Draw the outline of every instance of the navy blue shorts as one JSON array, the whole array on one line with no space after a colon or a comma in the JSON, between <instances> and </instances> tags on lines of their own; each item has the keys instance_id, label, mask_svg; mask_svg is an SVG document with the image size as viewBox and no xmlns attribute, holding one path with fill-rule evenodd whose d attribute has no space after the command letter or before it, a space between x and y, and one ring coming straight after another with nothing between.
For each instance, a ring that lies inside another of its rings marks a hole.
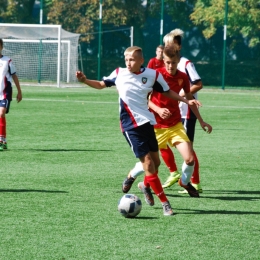
<instances>
[{"instance_id":1,"label":"navy blue shorts","mask_svg":"<svg viewBox=\"0 0 260 260\"><path fill-rule=\"evenodd\" d=\"M198 119L194 118L190 119L186 119L182 118L182 123L185 129L186 133L189 138L190 141L193 142L194 142L194 138L195 132L196 120Z\"/></svg>"},{"instance_id":2,"label":"navy blue shorts","mask_svg":"<svg viewBox=\"0 0 260 260\"><path fill-rule=\"evenodd\" d=\"M146 123L146 124L140 126L129 130L122 133L125 137L136 157L136 158L140 158L146 155L150 152L158 152L158 145L154 130L154 128L150 123Z\"/></svg>"},{"instance_id":3,"label":"navy blue shorts","mask_svg":"<svg viewBox=\"0 0 260 260\"><path fill-rule=\"evenodd\" d=\"M6 108L6 115L9 111L10 105L10 101L7 99L2 99L4 100L0 100L0 107L2 107Z\"/></svg>"}]
</instances>

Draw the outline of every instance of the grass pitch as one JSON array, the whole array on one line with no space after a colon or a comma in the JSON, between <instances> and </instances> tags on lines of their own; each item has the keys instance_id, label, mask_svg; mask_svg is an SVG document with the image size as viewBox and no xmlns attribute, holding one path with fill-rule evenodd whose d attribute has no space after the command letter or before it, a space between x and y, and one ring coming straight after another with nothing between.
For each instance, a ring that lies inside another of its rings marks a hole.
<instances>
[{"instance_id":1,"label":"grass pitch","mask_svg":"<svg viewBox=\"0 0 260 260\"><path fill-rule=\"evenodd\" d=\"M7 119L8 150L1 152L0 207L1 226L0 233L0 260L61 259L104 259L119 260L124 259L181 260L212 259L216 260L259 259L260 237L259 221L260 213L260 198L259 183L260 165L259 160L260 92L256 91L204 89L200 91L199 98L203 105L200 110L204 120L213 126L213 133L208 135L197 125L194 147L200 161L201 181L203 188L200 200L178 194L179 187L175 185L165 191L177 215L164 218L159 200L155 197L155 207L148 207L135 184L130 191L140 197L143 203L143 209L136 219L125 219L117 211L117 203L122 195L121 184L127 173L136 161L119 128L118 111L118 97L115 89L95 90L88 88L63 89L39 87L23 87L24 100L19 104L13 101ZM165 166L162 162L159 175L163 182L169 175ZM182 162L176 150L176 159L180 169Z\"/></svg>"}]
</instances>

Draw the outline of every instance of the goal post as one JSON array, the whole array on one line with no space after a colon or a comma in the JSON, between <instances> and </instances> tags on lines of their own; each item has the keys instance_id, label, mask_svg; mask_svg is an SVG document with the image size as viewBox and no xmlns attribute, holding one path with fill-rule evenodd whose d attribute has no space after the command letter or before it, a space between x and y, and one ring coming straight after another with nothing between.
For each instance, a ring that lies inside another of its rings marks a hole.
<instances>
[{"instance_id":1,"label":"goal post","mask_svg":"<svg viewBox=\"0 0 260 260\"><path fill-rule=\"evenodd\" d=\"M10 56L16 66L19 79L23 84L35 85L36 84L61 86L70 83L76 83L75 71L78 69L78 41L80 34L76 34L68 32L62 29L60 25L46 25L24 24L12 24L0 23L0 35L2 36L4 43L3 55Z\"/></svg>"}]
</instances>

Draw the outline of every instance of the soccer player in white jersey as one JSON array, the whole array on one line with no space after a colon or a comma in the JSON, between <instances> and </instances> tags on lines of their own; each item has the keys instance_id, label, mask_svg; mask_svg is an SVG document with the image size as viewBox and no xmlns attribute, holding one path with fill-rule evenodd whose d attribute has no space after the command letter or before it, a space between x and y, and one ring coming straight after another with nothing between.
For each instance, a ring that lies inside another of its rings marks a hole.
<instances>
[{"instance_id":1,"label":"soccer player in white jersey","mask_svg":"<svg viewBox=\"0 0 260 260\"><path fill-rule=\"evenodd\" d=\"M162 203L164 216L170 216L174 214L170 204L163 190L158 174L158 168L160 164L160 160L158 150L158 146L153 127L156 123L154 115L148 109L148 95L153 91L157 91L170 98L184 102L192 106L201 105L197 100L187 100L170 90L167 84L161 74L152 69L142 67L144 62L143 53L141 48L137 46L133 46L126 49L124 53L126 68L116 68L108 77L104 77L101 81L87 79L83 72L77 70L76 76L80 82L82 82L91 87L98 89L102 89L107 87L116 86L119 95L120 117L120 124L123 134L135 155L140 161L145 172L144 181L140 183L139 188L145 195L145 200L150 206L154 206L154 199L150 189L152 189Z\"/></svg>"},{"instance_id":2,"label":"soccer player in white jersey","mask_svg":"<svg viewBox=\"0 0 260 260\"><path fill-rule=\"evenodd\" d=\"M12 100L12 86L11 82L13 78L13 80L16 86L17 90L17 95L16 99L19 103L22 99L22 93L17 75L16 74L16 70L10 58L2 55L3 45L3 41L0 37L0 151L7 149L6 132L6 115L9 111L10 107L10 103Z\"/></svg>"},{"instance_id":3,"label":"soccer player in white jersey","mask_svg":"<svg viewBox=\"0 0 260 260\"><path fill-rule=\"evenodd\" d=\"M197 72L193 63L188 59L182 56L178 65L178 70L182 71L188 75L190 83L190 90L196 100L198 96L197 92L203 87L201 79ZM184 103L180 101L179 106L182 120L184 127L193 147L194 137L195 131L195 127L197 119L191 109ZM170 171L170 175L167 180L163 185L164 189L171 186L180 179L180 175L177 169L173 153L169 146L164 151L160 150L163 158L166 164ZM179 29L175 29L169 33L164 36L163 40L165 45L173 43L177 44L181 50L182 44L182 40L184 32ZM193 154L195 163L194 168L193 174L191 178L191 183L199 193L202 193L202 187L200 182L199 169L199 162L196 153L193 149ZM179 93L182 97L186 94L182 91ZM179 193L185 193L188 191L184 190L183 191L179 191Z\"/></svg>"}]
</instances>

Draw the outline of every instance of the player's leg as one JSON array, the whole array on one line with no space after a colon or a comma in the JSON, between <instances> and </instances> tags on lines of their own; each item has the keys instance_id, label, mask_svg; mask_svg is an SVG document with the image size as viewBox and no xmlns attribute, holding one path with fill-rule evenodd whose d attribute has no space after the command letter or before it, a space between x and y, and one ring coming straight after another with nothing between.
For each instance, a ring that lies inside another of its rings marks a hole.
<instances>
[{"instance_id":1,"label":"player's leg","mask_svg":"<svg viewBox=\"0 0 260 260\"><path fill-rule=\"evenodd\" d=\"M145 174L144 181L139 183L138 187L144 194L146 202L150 205L154 205L154 201L151 189L153 190L163 204L164 211L164 215L172 215L173 213L169 203L165 194L162 188L160 180L158 177L158 168L160 164L160 160L158 150L158 144L155 135L153 127L150 123L146 124L131 130L125 132L124 135L130 145L132 150L137 158L138 158L142 164Z\"/></svg>"},{"instance_id":2,"label":"player's leg","mask_svg":"<svg viewBox=\"0 0 260 260\"><path fill-rule=\"evenodd\" d=\"M168 142L177 148L181 155L184 161L182 167L182 173L181 177L178 182L178 184L186 189L191 197L199 197L199 195L196 190L190 183L190 179L192 175L194 167L194 159L191 144L183 126L182 123L179 123L174 126L168 129L169 133L169 137Z\"/></svg>"},{"instance_id":3,"label":"player's leg","mask_svg":"<svg viewBox=\"0 0 260 260\"><path fill-rule=\"evenodd\" d=\"M159 156L158 151L156 152L149 152L148 156L146 156L142 158L140 158L141 163L142 162L144 170L145 170L145 175L144 182L140 182L137 187L146 195L147 190L151 187L154 192L157 196L161 202L163 207L163 211L164 215L168 216L173 215L173 211L169 202L164 192L162 187L161 182L158 176L158 168L160 164L160 160ZM153 169L152 165L153 163L154 167ZM149 205L151 205L150 202Z\"/></svg>"},{"instance_id":4,"label":"player's leg","mask_svg":"<svg viewBox=\"0 0 260 260\"><path fill-rule=\"evenodd\" d=\"M6 117L5 117L7 110L7 106L9 109L8 101L5 99L0 101L0 151L4 151L2 150L7 149L6 138Z\"/></svg>"},{"instance_id":5,"label":"player's leg","mask_svg":"<svg viewBox=\"0 0 260 260\"><path fill-rule=\"evenodd\" d=\"M203 191L201 185L200 181L199 166L199 162L196 153L193 149L193 153L195 164L193 173L191 179L191 183L196 189L200 194ZM193 145L195 133L195 128L197 119L196 118L193 118L189 119L182 119L182 122L185 128L187 135L189 138L191 142L192 148L193 148ZM186 192L185 189L183 192L179 192L181 193Z\"/></svg>"},{"instance_id":6,"label":"player's leg","mask_svg":"<svg viewBox=\"0 0 260 260\"><path fill-rule=\"evenodd\" d=\"M163 188L167 188L171 186L175 183L177 182L180 177L180 173L178 172L177 167L174 156L174 154L168 144L166 149L160 149L161 157L162 155L163 160L168 168L170 172L170 175L162 186Z\"/></svg>"}]
</instances>

